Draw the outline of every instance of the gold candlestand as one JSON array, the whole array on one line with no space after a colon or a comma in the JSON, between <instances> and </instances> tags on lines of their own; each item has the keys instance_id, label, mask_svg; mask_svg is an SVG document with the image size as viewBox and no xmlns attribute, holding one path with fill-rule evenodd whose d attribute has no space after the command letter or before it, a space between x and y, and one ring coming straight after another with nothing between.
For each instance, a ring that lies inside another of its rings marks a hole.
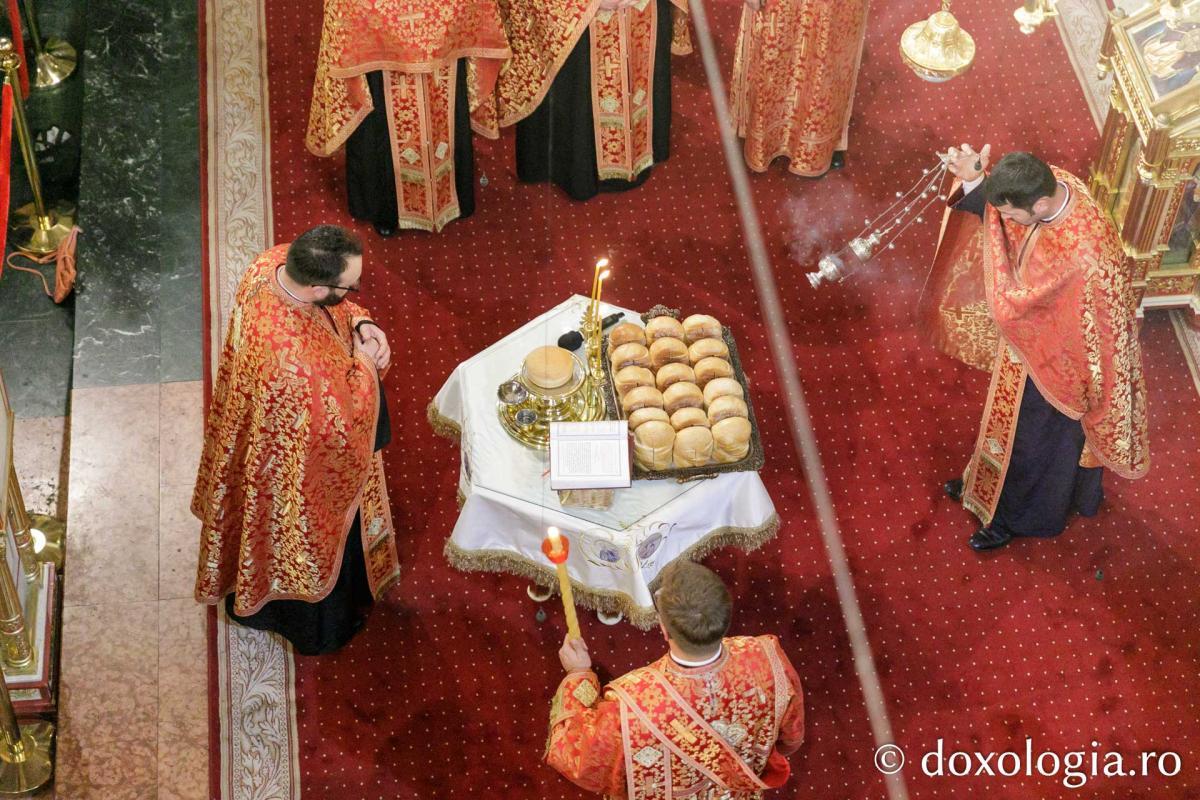
<instances>
[{"instance_id":1,"label":"gold candlestand","mask_svg":"<svg viewBox=\"0 0 1200 800\"><path fill-rule=\"evenodd\" d=\"M589 304L585 309L581 321L580 329L586 345L587 373L585 379L585 418L591 420L604 419L607 415L604 398L603 386L606 379L603 368L601 345L602 334L599 308Z\"/></svg>"},{"instance_id":2,"label":"gold candlestand","mask_svg":"<svg viewBox=\"0 0 1200 800\"><path fill-rule=\"evenodd\" d=\"M46 255L56 252L63 241L70 236L75 220L75 208L71 203L59 202L48 208L45 202L31 134L19 85L17 74L21 61L10 39L0 36L0 66L5 72L4 81L13 88L14 124L34 201L14 211L14 243L22 250L39 255Z\"/></svg>"},{"instance_id":3,"label":"gold candlestand","mask_svg":"<svg viewBox=\"0 0 1200 800\"><path fill-rule=\"evenodd\" d=\"M34 663L34 659L20 597L7 562L7 535L0 535L0 653L4 666L22 672L30 670Z\"/></svg>"},{"instance_id":4,"label":"gold candlestand","mask_svg":"<svg viewBox=\"0 0 1200 800\"><path fill-rule=\"evenodd\" d=\"M40 89L56 86L73 73L78 61L76 50L68 41L52 36L43 43L38 28L33 0L24 0L24 13L34 52L36 69L34 79L34 86Z\"/></svg>"},{"instance_id":5,"label":"gold candlestand","mask_svg":"<svg viewBox=\"0 0 1200 800\"><path fill-rule=\"evenodd\" d=\"M65 526L62 521L45 515L28 515L14 464L10 469L8 488L9 496L9 522L21 559L23 573L27 581L36 582L41 576L40 563L48 563L60 570L63 564L63 541Z\"/></svg>"},{"instance_id":6,"label":"gold candlestand","mask_svg":"<svg viewBox=\"0 0 1200 800\"><path fill-rule=\"evenodd\" d=\"M27 723L23 728L18 723L7 685L0 679L0 731L4 740L0 745L0 794L9 795L27 794L45 785L50 779L53 767L51 748L54 736L54 726L51 722L39 721Z\"/></svg>"}]
</instances>

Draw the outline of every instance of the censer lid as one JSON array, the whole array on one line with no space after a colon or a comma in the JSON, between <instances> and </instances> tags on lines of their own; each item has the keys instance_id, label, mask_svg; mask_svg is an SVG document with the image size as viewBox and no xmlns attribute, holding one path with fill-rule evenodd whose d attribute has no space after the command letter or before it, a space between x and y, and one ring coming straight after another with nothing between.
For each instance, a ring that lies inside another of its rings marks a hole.
<instances>
[{"instance_id":1,"label":"censer lid","mask_svg":"<svg viewBox=\"0 0 1200 800\"><path fill-rule=\"evenodd\" d=\"M905 63L922 79L932 82L943 82L963 73L970 67L975 55L975 44L971 36L960 27L955 17L950 13L948 0L944 0L941 9L927 19L909 26L902 35L900 49Z\"/></svg>"},{"instance_id":2,"label":"censer lid","mask_svg":"<svg viewBox=\"0 0 1200 800\"><path fill-rule=\"evenodd\" d=\"M576 360L568 350L555 346L544 346L535 349L529 353L525 359L523 373L526 379L542 389L555 389L566 384L572 379Z\"/></svg>"}]
</instances>

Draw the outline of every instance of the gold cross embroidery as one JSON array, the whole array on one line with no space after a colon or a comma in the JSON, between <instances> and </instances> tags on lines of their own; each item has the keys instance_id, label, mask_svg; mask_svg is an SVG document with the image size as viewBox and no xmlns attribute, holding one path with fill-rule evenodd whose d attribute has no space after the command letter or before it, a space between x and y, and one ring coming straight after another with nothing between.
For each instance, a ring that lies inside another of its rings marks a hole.
<instances>
[{"instance_id":1,"label":"gold cross embroidery","mask_svg":"<svg viewBox=\"0 0 1200 800\"><path fill-rule=\"evenodd\" d=\"M699 738L679 719L674 719L671 723L671 727L676 733L690 744L694 744Z\"/></svg>"}]
</instances>

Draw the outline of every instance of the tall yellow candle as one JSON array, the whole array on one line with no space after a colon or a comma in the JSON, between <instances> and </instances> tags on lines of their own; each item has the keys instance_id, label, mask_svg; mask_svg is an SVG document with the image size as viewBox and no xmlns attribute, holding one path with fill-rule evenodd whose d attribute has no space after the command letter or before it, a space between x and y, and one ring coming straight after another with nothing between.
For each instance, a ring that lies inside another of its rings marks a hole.
<instances>
[{"instance_id":1,"label":"tall yellow candle","mask_svg":"<svg viewBox=\"0 0 1200 800\"><path fill-rule=\"evenodd\" d=\"M592 307L592 317L598 332L600 323L599 314L599 307L602 291L603 282L609 276L610 271L606 269L599 274L597 284L595 295Z\"/></svg>"},{"instance_id":2,"label":"tall yellow candle","mask_svg":"<svg viewBox=\"0 0 1200 800\"><path fill-rule=\"evenodd\" d=\"M543 542L543 552L555 566L568 629L569 638L581 639L572 589L566 567L566 562L569 551L569 541L562 537L557 527L550 527L547 532L549 537Z\"/></svg>"},{"instance_id":3,"label":"tall yellow candle","mask_svg":"<svg viewBox=\"0 0 1200 800\"><path fill-rule=\"evenodd\" d=\"M589 296L590 301L594 303L597 294L601 271L608 267L609 261L607 258L601 258L596 262L591 289Z\"/></svg>"}]
</instances>

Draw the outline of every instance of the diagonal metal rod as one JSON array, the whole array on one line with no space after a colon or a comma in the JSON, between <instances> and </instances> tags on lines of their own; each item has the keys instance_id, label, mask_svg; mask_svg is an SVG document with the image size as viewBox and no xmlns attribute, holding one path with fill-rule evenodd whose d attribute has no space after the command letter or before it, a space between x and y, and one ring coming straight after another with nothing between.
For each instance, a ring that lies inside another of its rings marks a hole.
<instances>
[{"instance_id":1,"label":"diagonal metal rod","mask_svg":"<svg viewBox=\"0 0 1200 800\"><path fill-rule=\"evenodd\" d=\"M768 258L745 167L728 114L729 103L718 63L704 0L694 0L690 3L702 59L716 114L724 152L748 249L756 292L765 318L772 357L780 380L793 438L812 497L829 561L872 731L877 747L894 742L886 706L824 471L806 402L796 367L778 289ZM908 794L902 775L884 775L889 800L907 800Z\"/></svg>"}]
</instances>

